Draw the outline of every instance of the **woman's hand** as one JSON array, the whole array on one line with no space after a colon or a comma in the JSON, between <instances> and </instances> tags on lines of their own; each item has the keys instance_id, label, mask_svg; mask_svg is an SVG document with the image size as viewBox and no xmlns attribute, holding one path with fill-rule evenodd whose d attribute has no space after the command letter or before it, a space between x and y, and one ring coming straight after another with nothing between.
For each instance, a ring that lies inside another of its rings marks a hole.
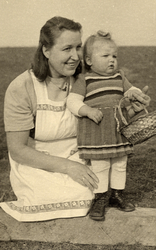
<instances>
[{"instance_id":1,"label":"woman's hand","mask_svg":"<svg viewBox=\"0 0 156 250\"><path fill-rule=\"evenodd\" d=\"M9 151L12 158L12 159L21 164L29 166L37 169L41 169L49 172L56 173L60 173L67 174L75 181L79 183L84 186L86 186L91 190L92 190L98 187L97 186L98 179L92 171L86 166L75 161L70 160L66 158L59 157L52 155L46 154L35 149L29 146L28 147L28 143L29 135L30 131L22 131L18 132L7 132L7 142Z\"/></svg>"},{"instance_id":2,"label":"woman's hand","mask_svg":"<svg viewBox=\"0 0 156 250\"><path fill-rule=\"evenodd\" d=\"M75 181L82 185L87 187L92 191L98 188L98 186L97 184L99 181L95 174L92 172L88 166L84 165L74 161L70 161L69 165L67 169L67 174Z\"/></svg>"},{"instance_id":3,"label":"woman's hand","mask_svg":"<svg viewBox=\"0 0 156 250\"><path fill-rule=\"evenodd\" d=\"M12 158L14 160L24 165L27 165L31 167L44 170L50 172L60 173L67 174L75 181L82 185L87 187L92 191L96 188L97 188L98 179L94 173L89 169L89 167L79 163L75 161L69 160L69 159L46 154L42 152L36 150L28 146L29 131L22 131L18 132L7 132L7 142L9 151Z\"/></svg>"}]
</instances>

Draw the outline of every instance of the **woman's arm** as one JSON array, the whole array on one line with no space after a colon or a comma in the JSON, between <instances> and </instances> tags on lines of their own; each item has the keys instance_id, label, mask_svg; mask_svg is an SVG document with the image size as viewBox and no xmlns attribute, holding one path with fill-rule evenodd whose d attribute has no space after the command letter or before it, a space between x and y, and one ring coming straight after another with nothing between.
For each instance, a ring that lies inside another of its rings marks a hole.
<instances>
[{"instance_id":1,"label":"woman's arm","mask_svg":"<svg viewBox=\"0 0 156 250\"><path fill-rule=\"evenodd\" d=\"M68 159L55 156L48 155L38 151L28 146L29 130L25 131L15 132L8 132L6 133L7 137L7 141L8 149L12 158L12 159L21 164L30 166L31 167L44 170L50 172L56 172L60 173L67 174L75 181L79 183L84 186L86 186L91 190L98 187L97 186L98 179L95 175L88 167L77 162Z\"/></svg>"},{"instance_id":2,"label":"woman's arm","mask_svg":"<svg viewBox=\"0 0 156 250\"><path fill-rule=\"evenodd\" d=\"M67 169L66 168L66 164L62 165L62 163L60 169L57 169L58 164L59 164L58 160L59 160L61 164L61 159L66 160L62 158L57 157L53 157L49 155L47 155L32 148L28 146L27 147L29 135L29 131L19 131L17 132L6 132L8 149L12 158L12 159L21 164L30 166L34 168L42 169L51 172L55 172L66 173Z\"/></svg>"}]
</instances>

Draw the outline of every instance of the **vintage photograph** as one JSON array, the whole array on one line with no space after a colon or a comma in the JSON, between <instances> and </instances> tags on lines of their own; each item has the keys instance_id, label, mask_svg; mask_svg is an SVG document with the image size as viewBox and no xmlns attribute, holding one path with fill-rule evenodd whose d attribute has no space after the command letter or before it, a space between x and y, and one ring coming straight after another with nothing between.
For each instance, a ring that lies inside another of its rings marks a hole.
<instances>
[{"instance_id":1,"label":"vintage photograph","mask_svg":"<svg viewBox=\"0 0 156 250\"><path fill-rule=\"evenodd\" d=\"M1 70L0 87L0 232L0 250L28 250L58 249L69 250L152 250L156 249L156 32L156 1L152 0L41 0L1 0L0 7L0 66Z\"/></svg>"}]
</instances>

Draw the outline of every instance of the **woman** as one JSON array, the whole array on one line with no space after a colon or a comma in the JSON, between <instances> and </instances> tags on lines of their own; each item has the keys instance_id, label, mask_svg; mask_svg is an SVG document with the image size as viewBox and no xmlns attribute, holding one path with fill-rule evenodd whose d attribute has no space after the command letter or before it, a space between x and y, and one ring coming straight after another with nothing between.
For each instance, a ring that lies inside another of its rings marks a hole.
<instances>
[{"instance_id":1,"label":"woman","mask_svg":"<svg viewBox=\"0 0 156 250\"><path fill-rule=\"evenodd\" d=\"M54 17L48 20L41 30L39 44L31 69L25 72L19 76L11 83L6 92L5 99L4 118L11 169L10 178L12 187L17 198L17 201L1 203L1 207L9 214L16 219L20 221L39 221L59 218L85 216L88 212L93 195L93 189L97 188L98 179L95 175L79 158L76 146L76 119L66 107L66 99L74 82L74 77L80 68L81 52L81 25L71 20L60 17Z\"/></svg>"}]
</instances>

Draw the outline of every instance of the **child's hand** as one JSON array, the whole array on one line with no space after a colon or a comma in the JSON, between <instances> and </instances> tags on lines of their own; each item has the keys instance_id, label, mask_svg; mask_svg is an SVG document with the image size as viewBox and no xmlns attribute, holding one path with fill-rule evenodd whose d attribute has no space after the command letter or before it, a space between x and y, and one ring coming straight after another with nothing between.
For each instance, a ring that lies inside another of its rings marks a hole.
<instances>
[{"instance_id":1,"label":"child's hand","mask_svg":"<svg viewBox=\"0 0 156 250\"><path fill-rule=\"evenodd\" d=\"M142 90L141 92L140 90L133 88L135 89L129 89L131 90L127 91L126 98L127 96L130 100L135 101L136 101L136 100L142 104L146 107L149 106L150 100L151 100L149 96L145 94L148 92L148 86L145 86ZM141 108L136 106L140 106L139 105L137 102L138 105L133 104L135 105L134 106L136 109L137 110ZM138 110L137 112L139 112Z\"/></svg>"},{"instance_id":2,"label":"child's hand","mask_svg":"<svg viewBox=\"0 0 156 250\"><path fill-rule=\"evenodd\" d=\"M99 109L95 108L91 108L89 109L87 114L88 118L92 119L94 122L98 124L102 119L103 118L103 114Z\"/></svg>"},{"instance_id":3,"label":"child's hand","mask_svg":"<svg viewBox=\"0 0 156 250\"><path fill-rule=\"evenodd\" d=\"M132 101L131 104L133 109L135 113L137 113L143 110L143 109L145 105L143 105L138 101Z\"/></svg>"}]
</instances>

